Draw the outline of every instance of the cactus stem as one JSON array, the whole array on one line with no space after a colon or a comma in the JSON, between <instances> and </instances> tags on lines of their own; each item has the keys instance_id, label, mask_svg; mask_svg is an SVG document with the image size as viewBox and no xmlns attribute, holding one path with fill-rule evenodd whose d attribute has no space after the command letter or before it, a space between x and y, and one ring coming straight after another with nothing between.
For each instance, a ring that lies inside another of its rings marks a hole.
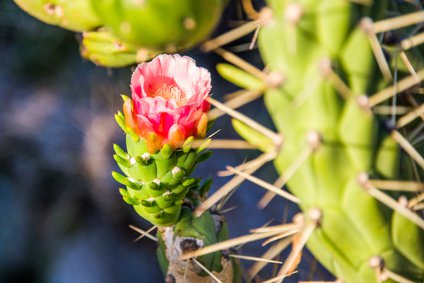
<instances>
[{"instance_id":1,"label":"cactus stem","mask_svg":"<svg viewBox=\"0 0 424 283\"><path fill-rule=\"evenodd\" d=\"M384 267L382 271L381 270L382 281L385 277L386 278L384 281L388 279L391 279L396 282L403 283L413 283L413 281L411 281L400 275L396 273L395 273Z\"/></svg>"},{"instance_id":2,"label":"cactus stem","mask_svg":"<svg viewBox=\"0 0 424 283\"><path fill-rule=\"evenodd\" d=\"M259 21L250 21L238 27L217 37L206 42L202 45L202 49L206 52L219 48L219 47L238 39L254 31L259 25Z\"/></svg>"},{"instance_id":3,"label":"cactus stem","mask_svg":"<svg viewBox=\"0 0 424 283\"><path fill-rule=\"evenodd\" d=\"M283 174L274 182L274 186L280 188L282 188L287 182L296 172L309 157L313 152L315 150L311 147L307 147L301 152L297 158L287 169L284 174ZM266 207L274 197L276 195L269 191L260 199L258 203L258 207L262 209Z\"/></svg>"},{"instance_id":4,"label":"cactus stem","mask_svg":"<svg viewBox=\"0 0 424 283\"><path fill-rule=\"evenodd\" d=\"M239 57L232 53L224 49L220 48L217 48L213 50L215 52L222 57L222 58L238 67L247 72L266 82L267 78L267 74L266 74L254 66Z\"/></svg>"},{"instance_id":5,"label":"cactus stem","mask_svg":"<svg viewBox=\"0 0 424 283\"><path fill-rule=\"evenodd\" d=\"M145 230L145 234L142 234L133 241L134 242L136 242L140 240L146 236L146 234L149 234L149 236L151 232L157 228L157 226L153 226L150 228L146 231Z\"/></svg>"},{"instance_id":6,"label":"cactus stem","mask_svg":"<svg viewBox=\"0 0 424 283\"><path fill-rule=\"evenodd\" d=\"M368 179L368 175L365 173L361 173L358 178L359 183L362 185L366 192L387 206L396 211L416 224L424 230L424 220L420 216L413 212L409 209L407 207L403 206L396 201L373 186Z\"/></svg>"},{"instance_id":7,"label":"cactus stem","mask_svg":"<svg viewBox=\"0 0 424 283\"><path fill-rule=\"evenodd\" d=\"M282 264L282 262L280 261L275 260L267 259L260 257L246 256L244 255L230 254L230 257L247 260L255 261L260 262L273 263L278 264Z\"/></svg>"},{"instance_id":8,"label":"cactus stem","mask_svg":"<svg viewBox=\"0 0 424 283\"><path fill-rule=\"evenodd\" d=\"M191 259L204 271L211 277L211 279L215 280L218 283L222 283L222 281L218 279L215 275L202 264L196 259L194 258Z\"/></svg>"},{"instance_id":9,"label":"cactus stem","mask_svg":"<svg viewBox=\"0 0 424 283\"><path fill-rule=\"evenodd\" d=\"M207 199L199 205L196 209L194 213L195 216L198 217L205 211L209 209L211 207L216 203L228 195L231 191L245 180L245 179L239 176L235 176ZM263 164L261 164L247 170L246 169L246 173L252 174L261 167L262 167Z\"/></svg>"},{"instance_id":10,"label":"cactus stem","mask_svg":"<svg viewBox=\"0 0 424 283\"><path fill-rule=\"evenodd\" d=\"M352 92L339 76L334 72L331 66L331 62L330 59L326 58L322 60L321 60L319 64L320 71L324 78L325 78L335 87L337 91L341 96L343 98L347 100L348 98L352 96Z\"/></svg>"},{"instance_id":11,"label":"cactus stem","mask_svg":"<svg viewBox=\"0 0 424 283\"><path fill-rule=\"evenodd\" d=\"M314 92L317 88L320 82L320 80L313 80L307 85L305 87L300 94L296 96L292 103L293 107L296 108L300 106L305 102L306 102L309 97L314 94Z\"/></svg>"},{"instance_id":12,"label":"cactus stem","mask_svg":"<svg viewBox=\"0 0 424 283\"><path fill-rule=\"evenodd\" d=\"M399 119L396 126L399 128L406 126L406 125L414 120L420 116L422 117L422 115L424 112L424 104L414 109Z\"/></svg>"},{"instance_id":13,"label":"cactus stem","mask_svg":"<svg viewBox=\"0 0 424 283\"><path fill-rule=\"evenodd\" d=\"M269 191L295 203L300 203L300 200L294 196L278 187L275 187L275 186L260 179L256 177L239 170L236 169L230 166L227 166L226 169L230 171L235 174L236 174Z\"/></svg>"},{"instance_id":14,"label":"cactus stem","mask_svg":"<svg viewBox=\"0 0 424 283\"><path fill-rule=\"evenodd\" d=\"M369 106L372 107L388 99L394 95L407 89L412 87L417 84L417 77L420 82L424 79L424 69L423 69L419 71L418 71L416 76L410 76L398 81L397 85L397 89L395 86L391 86L384 89L376 93L369 97Z\"/></svg>"},{"instance_id":15,"label":"cactus stem","mask_svg":"<svg viewBox=\"0 0 424 283\"><path fill-rule=\"evenodd\" d=\"M424 17L424 11L420 11L418 12L410 13L406 15L401 16L389 19L378 21L373 24L373 30L375 33L379 33L387 31L401 28L416 24L422 22Z\"/></svg>"},{"instance_id":16,"label":"cactus stem","mask_svg":"<svg viewBox=\"0 0 424 283\"><path fill-rule=\"evenodd\" d=\"M399 54L402 61L405 65L411 74L412 75L414 76L418 84L420 82L416 72L413 66L407 56L405 52L402 49Z\"/></svg>"},{"instance_id":17,"label":"cactus stem","mask_svg":"<svg viewBox=\"0 0 424 283\"><path fill-rule=\"evenodd\" d=\"M415 197L410 200L409 201L408 206L409 208L414 207L416 207L420 202L424 201L424 193L423 193L419 194L419 195Z\"/></svg>"},{"instance_id":18,"label":"cactus stem","mask_svg":"<svg viewBox=\"0 0 424 283\"><path fill-rule=\"evenodd\" d=\"M210 145L209 143L208 148L215 149L256 149L256 148L245 141L243 140L229 140L213 139L215 140L211 140ZM197 148L201 146L206 141L204 140L194 140L192 144L192 148Z\"/></svg>"},{"instance_id":19,"label":"cactus stem","mask_svg":"<svg viewBox=\"0 0 424 283\"><path fill-rule=\"evenodd\" d=\"M261 258L266 259L272 259L278 256L291 242L293 238L294 237L289 237L280 241L272 246L263 254L262 254ZM257 262L248 270L247 274L250 281L265 267L267 263L265 262Z\"/></svg>"},{"instance_id":20,"label":"cactus stem","mask_svg":"<svg viewBox=\"0 0 424 283\"><path fill-rule=\"evenodd\" d=\"M307 224L304 227L298 236L289 255L284 264L280 270L276 278L273 279L279 278L278 280L285 278L280 276L289 275L296 267L299 262L299 256L302 250L310 236L315 229L318 225L322 216L321 210L315 208L308 211L308 216L311 221Z\"/></svg>"},{"instance_id":21,"label":"cactus stem","mask_svg":"<svg viewBox=\"0 0 424 283\"><path fill-rule=\"evenodd\" d=\"M367 36L369 41L375 57L378 65L384 77L387 81L391 81L393 79L387 62L380 44L376 36L372 20L369 18L365 18L361 20L360 24L362 29L365 33Z\"/></svg>"},{"instance_id":22,"label":"cactus stem","mask_svg":"<svg viewBox=\"0 0 424 283\"><path fill-rule=\"evenodd\" d=\"M373 1L374 0L348 0L351 2L359 4L368 6L372 5Z\"/></svg>"},{"instance_id":23,"label":"cactus stem","mask_svg":"<svg viewBox=\"0 0 424 283\"><path fill-rule=\"evenodd\" d=\"M279 233L274 231L272 232L258 233L250 234L238 237L217 243L212 245L206 246L197 250L183 254L181 257L182 260L186 260L190 258L197 257L215 252L237 246L243 244L271 237Z\"/></svg>"},{"instance_id":24,"label":"cactus stem","mask_svg":"<svg viewBox=\"0 0 424 283\"><path fill-rule=\"evenodd\" d=\"M232 109L234 109L238 108L259 98L262 94L264 90L265 89L253 89L251 90L244 90L239 94L233 98L224 103L224 105ZM210 120L214 120L220 117L226 113L220 109L216 108L215 108L208 112L208 119Z\"/></svg>"},{"instance_id":25,"label":"cactus stem","mask_svg":"<svg viewBox=\"0 0 424 283\"><path fill-rule=\"evenodd\" d=\"M275 152L271 152L269 153L265 153L256 158L245 163L243 163L235 167L237 170L242 171L249 169L258 165L261 165L274 159L276 156ZM226 170L228 171L219 171L217 175L221 177L224 177L234 175L234 173L230 171Z\"/></svg>"},{"instance_id":26,"label":"cactus stem","mask_svg":"<svg viewBox=\"0 0 424 283\"><path fill-rule=\"evenodd\" d=\"M132 225L129 225L129 229L130 228L135 231L142 235L133 242L138 241L141 236L144 236L156 242L159 240L154 236L150 234L151 230L152 232L156 226L154 226L147 231L142 230L142 229Z\"/></svg>"},{"instance_id":27,"label":"cactus stem","mask_svg":"<svg viewBox=\"0 0 424 283\"><path fill-rule=\"evenodd\" d=\"M274 144L275 144L276 148L280 146L282 142L282 136L272 131L248 117L244 115L239 112L234 110L215 100L209 97L208 100L211 104L225 112L229 115L238 120L244 123L259 132L273 140Z\"/></svg>"},{"instance_id":28,"label":"cactus stem","mask_svg":"<svg viewBox=\"0 0 424 283\"><path fill-rule=\"evenodd\" d=\"M243 0L241 1L242 7L247 16L252 19L256 20L259 18L259 14L255 9L252 3L252 0Z\"/></svg>"},{"instance_id":29,"label":"cactus stem","mask_svg":"<svg viewBox=\"0 0 424 283\"><path fill-rule=\"evenodd\" d=\"M398 191L416 192L420 191L424 191L424 183L420 182L403 181L387 180L369 180L370 184L376 187L377 188L385 190Z\"/></svg>"},{"instance_id":30,"label":"cactus stem","mask_svg":"<svg viewBox=\"0 0 424 283\"><path fill-rule=\"evenodd\" d=\"M391 136L404 150L414 161L416 161L419 166L423 169L424 169L424 159L416 149L412 146L410 142L403 137L398 131L392 131Z\"/></svg>"}]
</instances>

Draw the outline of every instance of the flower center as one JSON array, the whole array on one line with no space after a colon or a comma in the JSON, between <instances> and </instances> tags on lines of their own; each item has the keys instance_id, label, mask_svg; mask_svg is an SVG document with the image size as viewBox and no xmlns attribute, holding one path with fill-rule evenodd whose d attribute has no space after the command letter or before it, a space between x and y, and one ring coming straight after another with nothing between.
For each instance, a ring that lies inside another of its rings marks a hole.
<instances>
[{"instance_id":1,"label":"flower center","mask_svg":"<svg viewBox=\"0 0 424 283\"><path fill-rule=\"evenodd\" d=\"M186 96L177 86L173 85L163 84L161 88L157 89L153 96L153 97L160 96L166 99L167 100L174 98L178 106L186 105L188 101L187 97Z\"/></svg>"}]
</instances>

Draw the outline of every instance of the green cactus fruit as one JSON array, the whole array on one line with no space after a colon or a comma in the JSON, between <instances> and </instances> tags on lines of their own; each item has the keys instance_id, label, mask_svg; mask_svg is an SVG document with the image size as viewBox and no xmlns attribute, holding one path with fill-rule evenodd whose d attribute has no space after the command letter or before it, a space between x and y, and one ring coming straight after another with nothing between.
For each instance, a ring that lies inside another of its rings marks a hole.
<instances>
[{"instance_id":1,"label":"green cactus fruit","mask_svg":"<svg viewBox=\"0 0 424 283\"><path fill-rule=\"evenodd\" d=\"M105 29L99 29L101 30L84 32L81 44L81 56L93 62L98 65L110 67L121 67L146 61L157 55L157 53L145 48L140 48L121 40Z\"/></svg>"},{"instance_id":2,"label":"green cactus fruit","mask_svg":"<svg viewBox=\"0 0 424 283\"><path fill-rule=\"evenodd\" d=\"M106 27L110 28L114 34L123 40L136 45L157 50L164 50L168 52L174 52L177 50L188 48L202 41L211 33L218 22L226 2L225 0L182 0L177 2L170 0L141 0L137 1L131 0L91 0L92 6Z\"/></svg>"},{"instance_id":3,"label":"green cactus fruit","mask_svg":"<svg viewBox=\"0 0 424 283\"><path fill-rule=\"evenodd\" d=\"M101 25L100 19L97 16L93 11L89 0L74 0L70 1L64 0L14 0L15 3L26 12L40 20L49 24L60 26L60 27L75 31L88 31Z\"/></svg>"},{"instance_id":4,"label":"green cactus fruit","mask_svg":"<svg viewBox=\"0 0 424 283\"><path fill-rule=\"evenodd\" d=\"M148 151L145 140L140 138L125 125L123 113L119 112L115 116L117 123L126 133L126 145L128 152L115 144L114 147L115 152L114 158L125 176L115 172L111 173L116 180L127 188L121 188L120 192L125 202L133 206L136 212L141 216L155 225L160 226L170 226L177 222L183 202L193 203L198 200L192 199L186 194L190 191L197 190L201 191L202 187L199 188L199 179L190 177L197 164L205 160L208 154L200 149L194 149L190 147L192 138L189 138L182 149L173 150L169 145L165 145L162 149L151 155ZM195 193L189 196L197 197Z\"/></svg>"},{"instance_id":5,"label":"green cactus fruit","mask_svg":"<svg viewBox=\"0 0 424 283\"><path fill-rule=\"evenodd\" d=\"M180 256L188 252L191 252L203 247L217 243L228 239L228 229L224 219L221 215L206 212L197 218L193 217L192 210L185 206L182 210L180 220L172 227L160 228L158 232L159 245L157 251L159 261L162 269L166 277L169 282L210 282L211 278L199 265L191 260L181 260ZM223 282L240 282L240 274L236 274L240 264L229 257L229 251L222 252L217 252L198 257L196 260L219 279Z\"/></svg>"},{"instance_id":6,"label":"green cactus fruit","mask_svg":"<svg viewBox=\"0 0 424 283\"><path fill-rule=\"evenodd\" d=\"M259 50L269 72L285 78L280 85L269 85L264 95L265 104L278 130L285 138L274 164L278 172L283 175L296 161L299 167L287 183L289 190L300 199L300 206L303 211L318 207L323 214L320 223L306 244L320 262L344 282L377 282L376 269L379 265L370 266L370 262L380 259L385 268L415 282L424 282L424 231L409 219L390 209L368 193L365 184L367 175L376 179L403 179L398 174L400 151L387 129L367 106L367 97L389 85L379 71L366 30L367 17L378 20L386 13L388 1L369 1L368 7L343 0L331 0L313 1L269 0L267 8L261 14L261 27L258 39ZM275 148L270 139L236 120L233 127L249 142L265 152ZM236 84L251 88L240 82L240 70L232 70L221 65L219 71ZM424 61L411 59L411 63L416 70L422 69ZM407 68L397 68L399 78L411 75L401 72ZM309 150L308 156L301 164L297 161ZM391 55L392 61L396 60L397 48ZM401 175L407 176L407 170L402 170ZM419 47L410 52L420 53Z\"/></svg>"}]
</instances>

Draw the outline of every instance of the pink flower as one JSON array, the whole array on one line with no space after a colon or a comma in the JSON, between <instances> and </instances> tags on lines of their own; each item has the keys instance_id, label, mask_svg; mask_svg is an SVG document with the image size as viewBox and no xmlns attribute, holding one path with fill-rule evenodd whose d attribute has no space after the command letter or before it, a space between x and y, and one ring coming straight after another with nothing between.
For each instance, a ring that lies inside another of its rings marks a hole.
<instances>
[{"instance_id":1,"label":"pink flower","mask_svg":"<svg viewBox=\"0 0 424 283\"><path fill-rule=\"evenodd\" d=\"M174 149L180 147L189 136L204 137L206 133L207 118L206 113L210 106L206 99L211 89L211 81L210 74L206 69L197 67L194 60L186 56L174 55L159 55L150 62L140 64L134 72L131 80L132 100L128 99L124 104L124 113L127 127L129 127L146 141L150 152L155 152L165 144L169 144Z\"/></svg>"}]
</instances>

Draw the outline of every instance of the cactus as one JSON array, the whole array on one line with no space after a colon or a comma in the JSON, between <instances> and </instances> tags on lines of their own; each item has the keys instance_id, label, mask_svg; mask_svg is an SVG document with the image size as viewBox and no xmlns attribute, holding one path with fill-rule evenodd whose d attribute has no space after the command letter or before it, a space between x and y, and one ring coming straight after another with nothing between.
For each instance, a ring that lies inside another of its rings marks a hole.
<instances>
[{"instance_id":1,"label":"cactus","mask_svg":"<svg viewBox=\"0 0 424 283\"><path fill-rule=\"evenodd\" d=\"M101 25L101 21L94 12L92 8L89 0L76 0L72 1L60 0L14 0L16 4L26 12L31 15L44 22L77 32L91 30Z\"/></svg>"},{"instance_id":2,"label":"cactus","mask_svg":"<svg viewBox=\"0 0 424 283\"><path fill-rule=\"evenodd\" d=\"M210 282L211 278L219 278L225 282L238 282L237 263L229 258L229 251L212 253L193 260L182 260L180 257L187 253L209 245L217 243L228 238L227 225L218 211L204 213L201 217L193 217L193 209L207 196L211 181L206 181L200 186L200 178L191 177L196 165L210 157L211 153L205 150L210 140L202 140L198 148L193 147L194 138L204 138L207 130L207 117L205 112L210 108L206 98L211 90L210 73L205 69L197 67L191 58L177 55L159 55L150 62L140 64L134 72L131 81L132 98L123 95L123 113L119 111L115 116L115 120L126 134L126 151L116 144L114 146L115 153L114 158L124 174L112 172L114 179L126 187L119 190L125 202L133 206L136 212L158 228L158 259L168 282Z\"/></svg>"},{"instance_id":3,"label":"cactus","mask_svg":"<svg viewBox=\"0 0 424 283\"><path fill-rule=\"evenodd\" d=\"M341 0L312 1L268 0L268 6L255 15L260 28L257 45L269 73L264 73L247 64L242 63L212 41L205 44L214 45L218 54L242 68L219 64L218 71L227 79L247 89L261 89L265 84L264 101L278 131L274 133L243 117L219 103L213 104L236 119L233 124L238 133L250 143L274 157L274 165L282 177L274 185L260 183L255 177L230 167L231 172L274 190L266 194L259 204L264 207L285 183L296 198L292 198L304 212L314 210L319 217L312 233L301 232L307 246L321 263L344 282L378 282L386 280L422 282L424 278L424 220L407 207L406 197L402 196L399 203L376 188L382 182L373 179L398 179L402 186L412 185L415 191L423 191L422 183L413 183L397 143L423 169L423 157L405 141L399 129L407 125L399 119L397 124L389 123L374 114L380 102L419 83L423 78L424 61L419 49L407 44L415 41L406 37L415 29L397 31L395 37L403 39L394 46L385 46L387 60L375 34L387 30L382 24L372 24L386 16L386 10L391 9L398 14L404 11L411 12L412 5L404 4L400 7L388 1L361 1L367 5ZM294 249L275 279L277 281L288 275L288 269L301 247ZM409 25L421 22L424 16L421 11L409 16ZM422 114L422 106L411 111L412 120ZM384 89L394 79L395 86ZM422 170L416 178L422 178ZM413 60L401 59L400 55ZM408 24L399 24L399 19L397 28Z\"/></svg>"},{"instance_id":4,"label":"cactus","mask_svg":"<svg viewBox=\"0 0 424 283\"><path fill-rule=\"evenodd\" d=\"M164 50L171 52L191 47L204 39L213 29L216 25L225 4L224 0L215 0L199 1L187 0L176 2L168 0L144 1L117 0L105 1L101 1L91 0L93 6L98 15L102 20L105 26L111 29L115 35L128 42L141 46L158 50Z\"/></svg>"},{"instance_id":5,"label":"cactus","mask_svg":"<svg viewBox=\"0 0 424 283\"><path fill-rule=\"evenodd\" d=\"M423 106L413 98L414 89L424 78L422 48L422 23L424 16L421 5L412 1L332 0L267 0L268 5L257 14L250 0L242 0L245 11L254 20L222 37L206 42L203 50L214 50L239 68L226 64L218 65L218 73L247 91L224 104L209 98L209 102L222 111L234 117L233 127L249 143L265 153L257 159L235 168L227 167L229 173L238 176L209 198L205 199L210 182L199 186L200 180L191 176L194 166L211 155L204 151L206 144L197 149L191 146L193 138L205 138L208 103L187 96L187 90L173 80L181 77L174 61L161 61L164 57L159 56L153 64L172 69L155 79L138 78L155 72L138 69L132 79L133 100L124 96L123 112L114 117L126 134L126 151L115 144L115 158L124 175L114 172L113 177L127 188L120 189L124 201L133 206L137 213L158 227L158 257L168 280L199 282L217 277L224 282L240 280L235 274L236 264L227 257L229 247L255 240L268 238L267 242L279 241L263 256L268 259L275 257L292 241L292 251L272 282L282 280L296 269L302 248L306 245L323 265L344 282L422 282L424 278L424 219L411 209L422 207L423 183L412 181L423 177L424 160L419 149L414 148L404 136L416 136L423 127L413 121L422 115ZM98 17L88 12L90 20L75 17L74 9L92 11L85 1L77 1L74 7L42 1L30 2L15 0L22 7L44 21L84 32L82 54L99 65L120 66L148 59L162 51L172 52L193 47L208 36L217 22L226 1L182 1L178 6L169 1L91 0ZM255 183L270 191L258 202L263 209L276 194L300 205L302 214L289 223L254 230L252 234L227 241L227 229L210 208L244 179ZM258 28L258 48L266 66L266 71L262 71L219 47ZM267 108L278 132L273 132L233 109L256 98L263 92ZM272 185L251 175L254 171L271 159L281 177ZM413 108L402 117L396 120L398 93L404 93ZM203 70L190 73L194 89L205 87ZM387 187L422 193L415 198L409 193L384 193L377 189ZM252 280L264 264L255 264L248 274ZM390 120L376 114L384 107L390 107ZM209 119L219 117L216 111L209 113ZM183 69L191 69L192 63L187 60ZM280 189L286 184L293 195ZM173 115L159 109L170 108ZM391 15L397 16L392 20L382 20ZM196 110L186 110L187 103ZM182 269L192 275L184 277Z\"/></svg>"},{"instance_id":6,"label":"cactus","mask_svg":"<svg viewBox=\"0 0 424 283\"><path fill-rule=\"evenodd\" d=\"M199 217L193 217L192 209L185 207L179 221L172 227L161 228L158 234L160 244L157 251L160 264L168 282L211 282L211 278L207 273L212 272L215 278L223 282L240 282L241 273L238 269L239 263L229 257L230 251L226 250L222 254L218 252L198 257L195 262L179 259L184 254L196 250L205 246L211 245L219 242L228 239L228 229L224 219L220 214L207 212ZM200 263L203 267L197 264ZM206 271L202 268L206 268Z\"/></svg>"},{"instance_id":7,"label":"cactus","mask_svg":"<svg viewBox=\"0 0 424 283\"><path fill-rule=\"evenodd\" d=\"M121 67L150 60L156 55L162 53L173 53L191 48L203 41L211 34L218 22L227 2L226 0L209 0L205 1L187 0L177 2L169 0L151 0L147 1L117 0L108 1L84 0L67 1L63 0L14 0L24 11L44 22L77 32L83 32L83 39L81 43L81 56L99 65L111 67Z\"/></svg>"},{"instance_id":8,"label":"cactus","mask_svg":"<svg viewBox=\"0 0 424 283\"><path fill-rule=\"evenodd\" d=\"M90 60L96 64L101 66L118 67L122 67L136 63L140 63L151 59L158 53L145 48L139 48L120 39L115 36L105 28L94 31L83 32L81 46L81 56Z\"/></svg>"}]
</instances>

